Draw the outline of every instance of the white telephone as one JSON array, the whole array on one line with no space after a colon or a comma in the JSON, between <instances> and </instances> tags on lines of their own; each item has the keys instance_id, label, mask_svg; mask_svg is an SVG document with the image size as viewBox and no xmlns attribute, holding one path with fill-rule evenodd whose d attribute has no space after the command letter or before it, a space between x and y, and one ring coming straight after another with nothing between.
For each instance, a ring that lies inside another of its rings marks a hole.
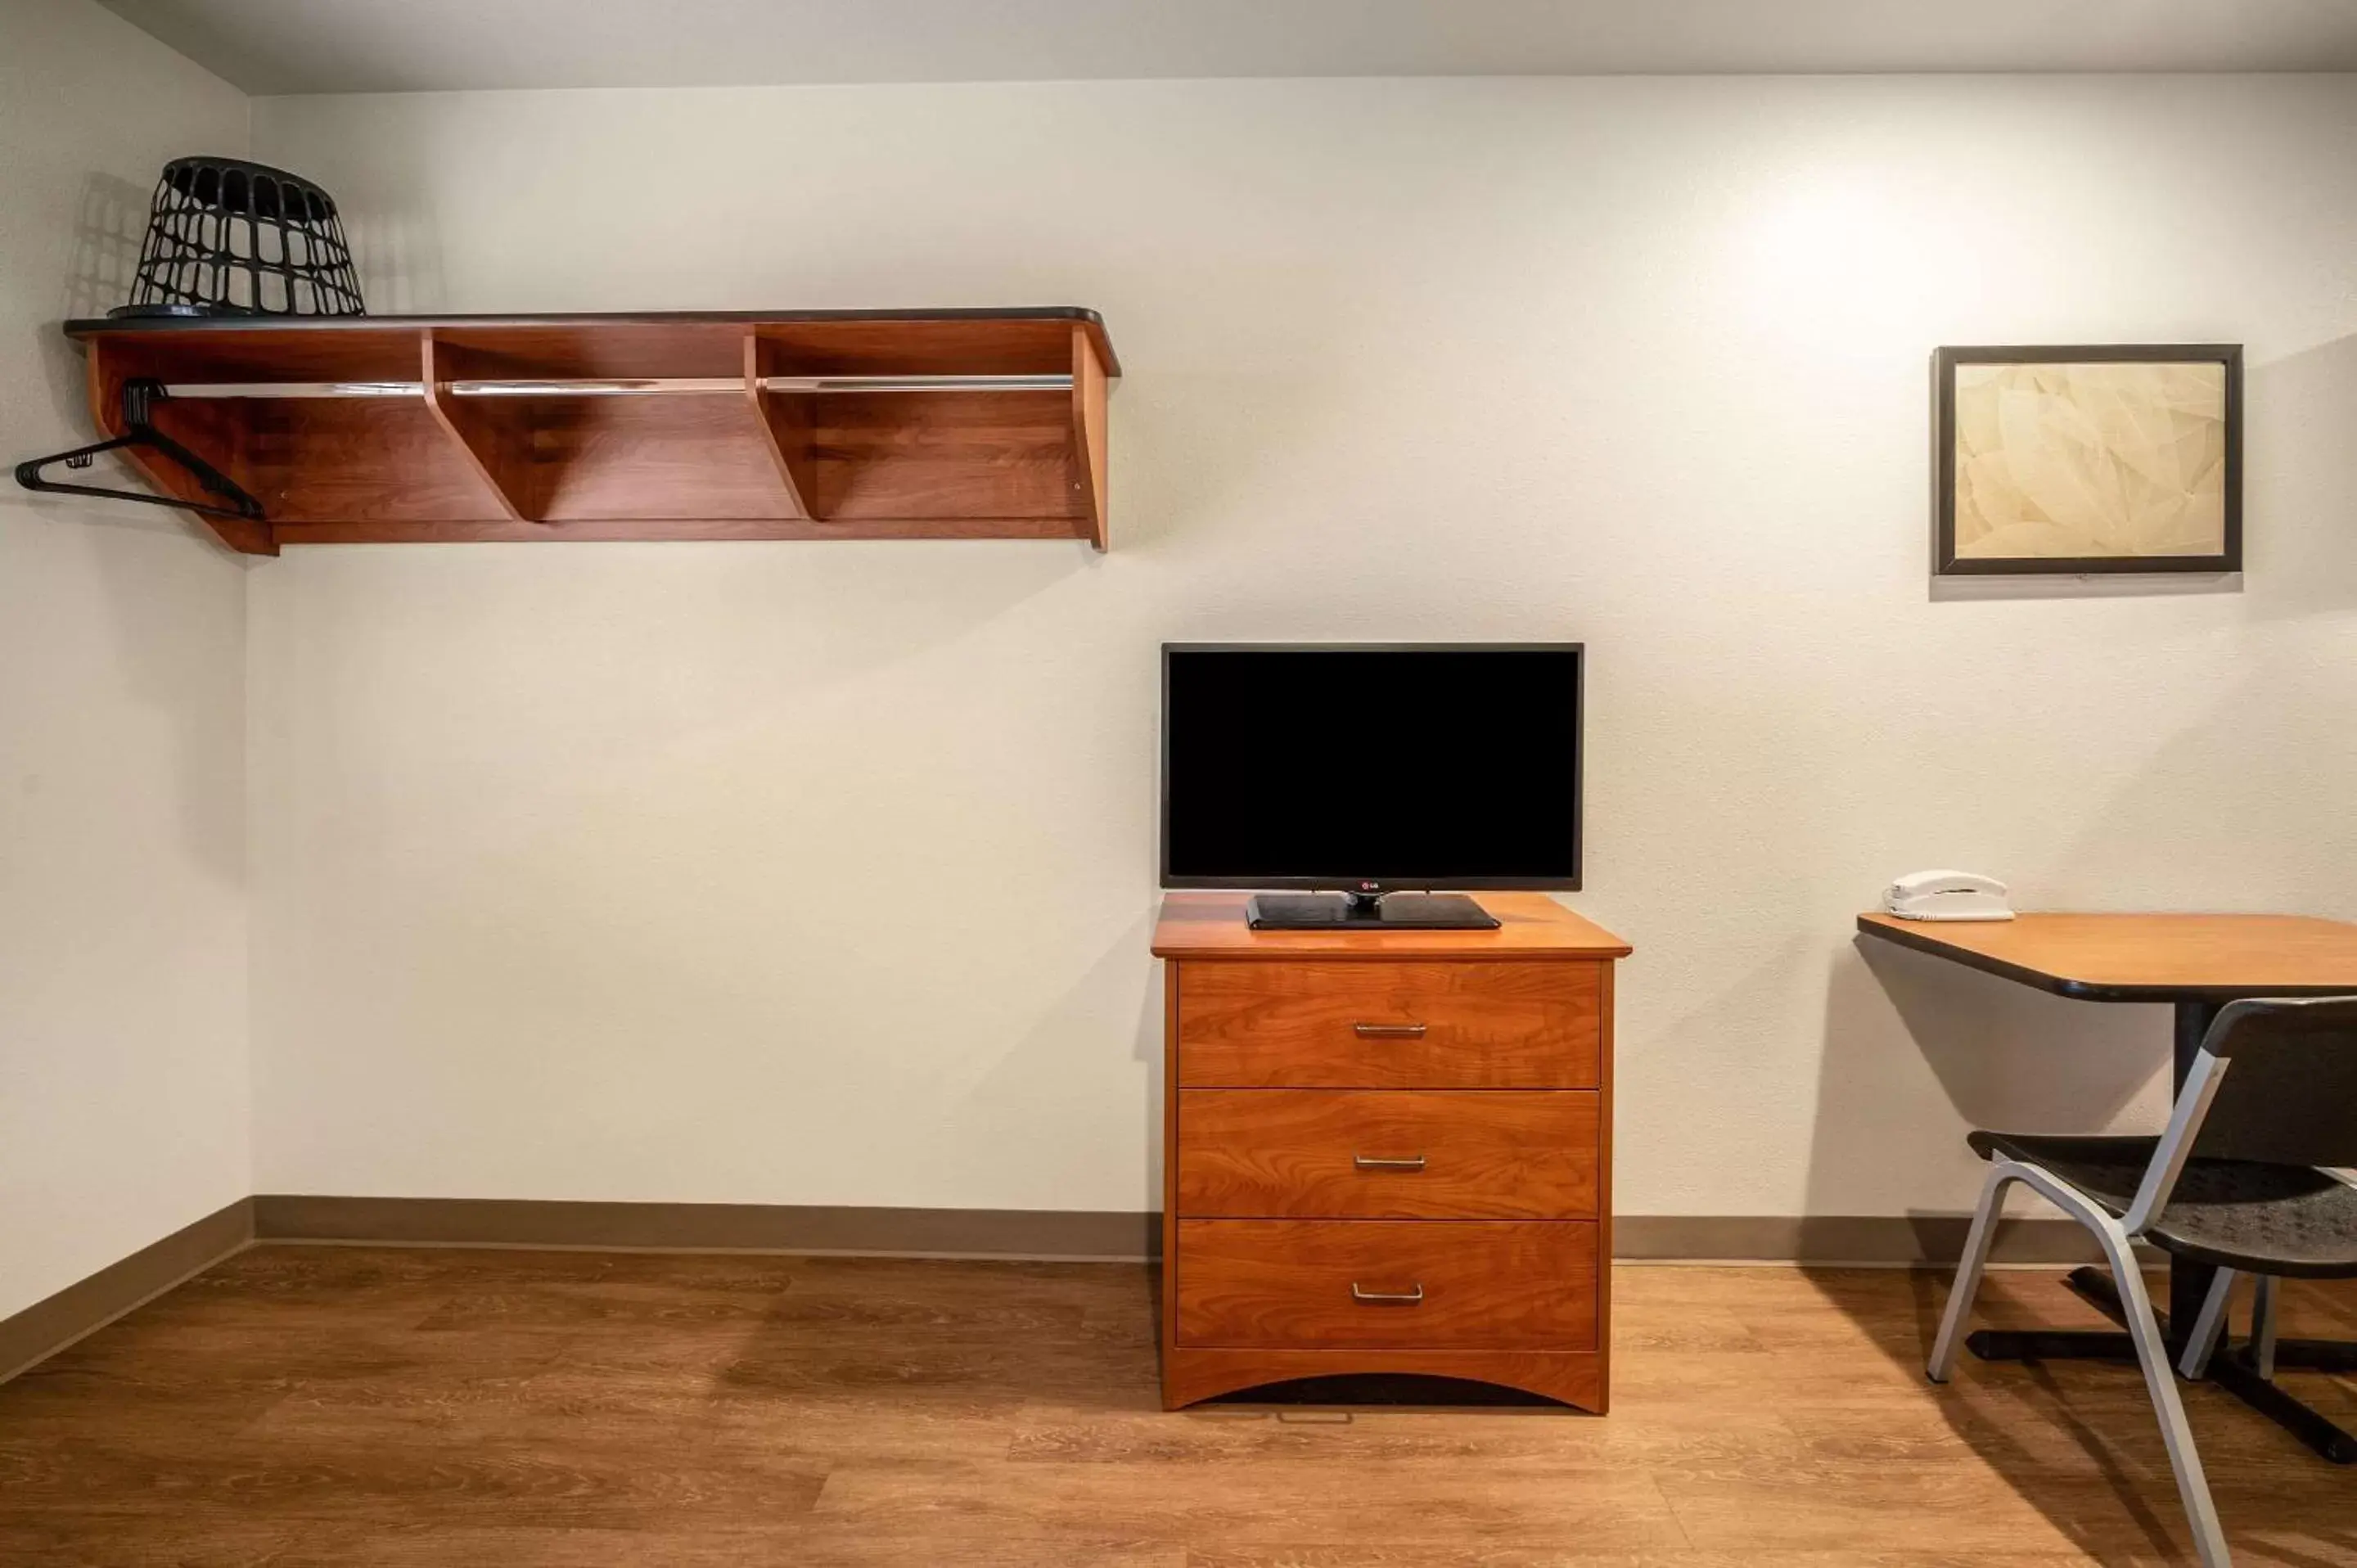
<instances>
[{"instance_id":1,"label":"white telephone","mask_svg":"<svg viewBox=\"0 0 2357 1568\"><path fill-rule=\"evenodd\" d=\"M2015 918L2008 903L2007 885L1990 877L1955 870L1929 870L1900 876L1886 890L1885 906L1889 913L1900 918L1928 921L1996 921Z\"/></svg>"}]
</instances>

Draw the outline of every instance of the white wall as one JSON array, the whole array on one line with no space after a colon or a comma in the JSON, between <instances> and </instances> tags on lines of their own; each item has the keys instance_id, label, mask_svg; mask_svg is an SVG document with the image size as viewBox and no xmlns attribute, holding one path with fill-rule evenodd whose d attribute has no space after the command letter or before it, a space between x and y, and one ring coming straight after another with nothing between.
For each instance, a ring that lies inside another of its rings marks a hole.
<instances>
[{"instance_id":1,"label":"white wall","mask_svg":"<svg viewBox=\"0 0 2357 1568\"><path fill-rule=\"evenodd\" d=\"M258 102L258 154L320 177L353 213L380 311L1087 304L1103 310L1128 373L1114 402L1115 548L996 543L370 547L296 551L252 576L258 1187L274 1191L1105 1208L1152 1207L1158 982L1150 958L1157 643L1166 639L1584 639L1591 649L1587 891L1570 901L1637 944L1621 979L1620 1199L1633 1214L1899 1213L1968 1203L1967 1122L2073 1126L2156 1114L2166 1017L2066 1003L1852 943L1850 919L1894 871L1955 863L2010 877L2025 906L2357 910L2356 719L2357 91L2351 78L1257 82L522 93ZM1939 343L2189 339L2249 345L2249 571L2243 580L1933 590L1927 579L1927 355Z\"/></svg>"},{"instance_id":2,"label":"white wall","mask_svg":"<svg viewBox=\"0 0 2357 1568\"><path fill-rule=\"evenodd\" d=\"M36 500L9 483L0 489L0 1317L250 1192L243 815L243 568L170 513L114 503ZM60 318L97 314L125 298L152 187L165 159L186 152L244 153L249 113L242 95L87 0L0 0L0 450L13 462L89 440L80 359L56 330Z\"/></svg>"}]
</instances>

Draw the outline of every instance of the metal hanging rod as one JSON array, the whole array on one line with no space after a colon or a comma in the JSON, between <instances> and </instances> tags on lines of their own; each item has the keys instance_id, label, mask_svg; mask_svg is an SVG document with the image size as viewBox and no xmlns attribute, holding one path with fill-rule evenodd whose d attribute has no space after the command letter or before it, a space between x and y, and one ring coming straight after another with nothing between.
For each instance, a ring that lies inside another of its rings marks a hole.
<instances>
[{"instance_id":1,"label":"metal hanging rod","mask_svg":"<svg viewBox=\"0 0 2357 1568\"><path fill-rule=\"evenodd\" d=\"M1068 392L1074 385L1071 374L1029 375L764 376L757 383L765 392L839 394L941 392ZM466 380L443 384L445 392L458 397L619 397L650 395L741 395L748 386L744 378ZM412 381L240 383L172 383L165 390L175 399L230 399L423 398L425 383Z\"/></svg>"}]
</instances>

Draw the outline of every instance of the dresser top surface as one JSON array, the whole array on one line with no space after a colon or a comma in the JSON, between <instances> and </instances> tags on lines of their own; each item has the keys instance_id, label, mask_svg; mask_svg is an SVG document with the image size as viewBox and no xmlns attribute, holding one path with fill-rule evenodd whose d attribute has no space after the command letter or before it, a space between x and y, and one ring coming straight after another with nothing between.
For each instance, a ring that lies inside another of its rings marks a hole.
<instances>
[{"instance_id":1,"label":"dresser top surface","mask_svg":"<svg viewBox=\"0 0 2357 1568\"><path fill-rule=\"evenodd\" d=\"M1165 896L1151 950L1162 958L1298 959L1438 959L1475 960L1547 959L1608 960L1631 953L1629 943L1539 893L1483 893L1474 897L1501 925L1487 930L1252 930L1245 918L1246 894L1228 892L1175 892Z\"/></svg>"}]
</instances>

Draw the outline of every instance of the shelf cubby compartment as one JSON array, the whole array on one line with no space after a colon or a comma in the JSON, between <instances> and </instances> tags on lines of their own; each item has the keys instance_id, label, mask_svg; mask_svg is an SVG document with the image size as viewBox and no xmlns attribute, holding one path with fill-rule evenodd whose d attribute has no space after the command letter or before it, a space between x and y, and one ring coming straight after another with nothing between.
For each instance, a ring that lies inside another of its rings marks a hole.
<instances>
[{"instance_id":1,"label":"shelf cubby compartment","mask_svg":"<svg viewBox=\"0 0 2357 1568\"><path fill-rule=\"evenodd\" d=\"M140 378L166 386L152 420L261 500L264 520L205 519L231 548L265 555L295 543L545 540L832 539L1079 539L1107 546L1107 394L1119 365L1094 312L1063 307L1023 310L76 321L66 328L87 353L92 415L106 435L121 434L124 383ZM186 474L130 456L153 489L186 500L203 499Z\"/></svg>"}]
</instances>

